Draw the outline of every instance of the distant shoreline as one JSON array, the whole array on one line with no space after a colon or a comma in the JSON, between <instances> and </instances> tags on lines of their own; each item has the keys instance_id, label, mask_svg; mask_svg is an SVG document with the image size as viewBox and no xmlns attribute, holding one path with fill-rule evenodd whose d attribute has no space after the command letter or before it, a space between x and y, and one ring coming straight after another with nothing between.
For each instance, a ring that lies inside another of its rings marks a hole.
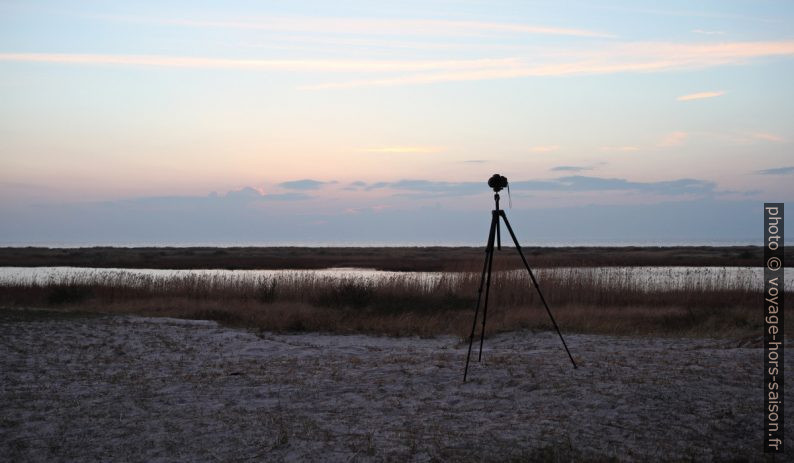
<instances>
[{"instance_id":1,"label":"distant shoreline","mask_svg":"<svg viewBox=\"0 0 794 463\"><path fill-rule=\"evenodd\" d=\"M6 247L0 248L0 267L15 267L67 266L101 268L209 269L320 269L338 267L355 267L394 271L480 271L485 248L468 246L456 247L431 246L425 247L286 247L92 247L78 248ZM759 246L594 246L548 247L533 246L522 248L531 265L537 267L646 266L744 266L755 267L763 265L763 248ZM495 268L519 268L522 264L514 249L504 246L502 251L496 255ZM793 266L794 258L787 251L787 266Z\"/></svg>"}]
</instances>

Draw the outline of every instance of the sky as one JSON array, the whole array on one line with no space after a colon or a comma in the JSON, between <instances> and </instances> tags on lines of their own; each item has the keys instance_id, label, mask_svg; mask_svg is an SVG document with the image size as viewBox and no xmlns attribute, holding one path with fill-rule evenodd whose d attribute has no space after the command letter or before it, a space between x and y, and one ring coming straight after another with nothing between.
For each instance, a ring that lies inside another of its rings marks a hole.
<instances>
[{"instance_id":1,"label":"sky","mask_svg":"<svg viewBox=\"0 0 794 463\"><path fill-rule=\"evenodd\" d=\"M485 244L494 195L485 182L495 172L507 176L511 185L507 214L525 245L634 244L762 244L762 203L794 200L794 58L794 3L787 1L461 1L223 1L0 1L0 245L390 245Z\"/></svg>"}]
</instances>

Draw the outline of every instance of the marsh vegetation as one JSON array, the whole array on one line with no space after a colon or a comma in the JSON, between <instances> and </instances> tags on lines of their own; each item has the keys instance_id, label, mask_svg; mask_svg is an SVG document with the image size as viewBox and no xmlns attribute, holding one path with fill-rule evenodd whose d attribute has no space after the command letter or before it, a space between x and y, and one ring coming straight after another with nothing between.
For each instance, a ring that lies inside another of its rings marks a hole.
<instances>
[{"instance_id":1,"label":"marsh vegetation","mask_svg":"<svg viewBox=\"0 0 794 463\"><path fill-rule=\"evenodd\" d=\"M403 273L389 272L376 275L297 271L263 273L249 272L153 272L85 270L56 278L0 279L0 305L8 307L44 307L56 309L214 320L225 324L269 331L305 331L407 335L465 334L469 331L481 275L474 272ZM667 268L652 272L628 267L620 268L542 268L537 270L542 289L564 331L581 333L736 337L756 335L763 325L758 308L760 294L753 271L738 271L734 268ZM487 327L492 332L525 329L550 329L549 320L526 273L502 268L493 277Z\"/></svg>"}]
</instances>

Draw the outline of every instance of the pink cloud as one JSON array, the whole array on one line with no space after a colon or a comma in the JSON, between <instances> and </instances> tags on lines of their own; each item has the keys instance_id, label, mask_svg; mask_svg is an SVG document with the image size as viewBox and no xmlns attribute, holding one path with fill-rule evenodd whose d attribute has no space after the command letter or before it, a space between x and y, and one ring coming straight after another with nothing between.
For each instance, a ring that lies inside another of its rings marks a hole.
<instances>
[{"instance_id":1,"label":"pink cloud","mask_svg":"<svg viewBox=\"0 0 794 463\"><path fill-rule=\"evenodd\" d=\"M775 134L762 132L758 132L751 134L751 137L756 139L774 142L784 142L787 140L783 137Z\"/></svg>"},{"instance_id":2,"label":"pink cloud","mask_svg":"<svg viewBox=\"0 0 794 463\"><path fill-rule=\"evenodd\" d=\"M299 88L312 90L369 86L389 86L497 79L638 72L656 72L703 68L732 64L747 64L749 60L766 57L794 55L794 41L742 42L703 44L662 43L658 42L616 44L605 46L545 51L532 57L505 57L463 60L388 60L308 59L275 60L145 55L73 54L43 53L0 53L0 61L37 62L89 65L116 65L191 68L226 68L248 70L302 72L341 72L363 74L378 73L389 74L383 77L365 77L306 85ZM716 92L702 94L684 95L689 98L716 96Z\"/></svg>"},{"instance_id":3,"label":"pink cloud","mask_svg":"<svg viewBox=\"0 0 794 463\"><path fill-rule=\"evenodd\" d=\"M682 145L689 135L685 132L681 131L674 131L665 136L657 145L659 147L670 147Z\"/></svg>"},{"instance_id":4,"label":"pink cloud","mask_svg":"<svg viewBox=\"0 0 794 463\"><path fill-rule=\"evenodd\" d=\"M703 99L711 98L721 96L726 93L723 91L709 91L705 92L702 92L684 95L675 98L679 101L687 101Z\"/></svg>"}]
</instances>

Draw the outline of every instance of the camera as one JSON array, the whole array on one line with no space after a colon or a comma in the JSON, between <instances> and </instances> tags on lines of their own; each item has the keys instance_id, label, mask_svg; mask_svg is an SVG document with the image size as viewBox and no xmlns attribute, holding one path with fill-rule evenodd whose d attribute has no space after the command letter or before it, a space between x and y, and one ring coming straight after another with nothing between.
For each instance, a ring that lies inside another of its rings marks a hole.
<instances>
[{"instance_id":1,"label":"camera","mask_svg":"<svg viewBox=\"0 0 794 463\"><path fill-rule=\"evenodd\" d=\"M492 188L496 192L498 192L504 188L508 187L508 182L507 178L499 174L494 174L488 181L488 186Z\"/></svg>"}]
</instances>

